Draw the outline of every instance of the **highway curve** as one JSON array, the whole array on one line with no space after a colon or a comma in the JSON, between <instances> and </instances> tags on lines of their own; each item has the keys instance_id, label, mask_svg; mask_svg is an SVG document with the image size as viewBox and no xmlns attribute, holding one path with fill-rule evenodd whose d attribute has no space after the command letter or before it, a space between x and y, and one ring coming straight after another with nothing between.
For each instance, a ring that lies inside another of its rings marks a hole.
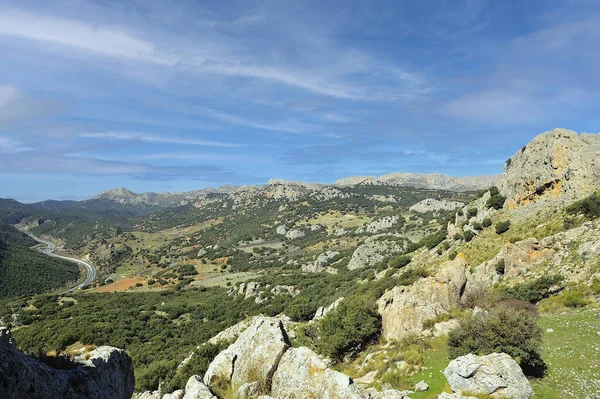
<instances>
[{"instance_id":1,"label":"highway curve","mask_svg":"<svg viewBox=\"0 0 600 399\"><path fill-rule=\"evenodd\" d=\"M34 235L28 232L26 232L30 237L37 241L46 245L47 247L41 251L49 256L66 260L72 262L76 263L81 266L85 268L86 272L85 279L79 284L64 292L64 294L76 291L86 286L91 284L96 277L97 272L95 267L90 262L79 259L55 254L54 251L57 247L51 242L41 239Z\"/></svg>"}]
</instances>

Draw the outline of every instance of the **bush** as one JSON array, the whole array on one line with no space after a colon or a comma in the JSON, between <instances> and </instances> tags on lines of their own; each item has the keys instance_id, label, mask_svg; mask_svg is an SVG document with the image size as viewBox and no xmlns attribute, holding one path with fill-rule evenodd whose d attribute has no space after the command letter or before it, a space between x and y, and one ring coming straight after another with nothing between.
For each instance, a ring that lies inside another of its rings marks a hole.
<instances>
[{"instance_id":1,"label":"bush","mask_svg":"<svg viewBox=\"0 0 600 399\"><path fill-rule=\"evenodd\" d=\"M475 208L471 208L467 210L467 218L469 219L473 217L477 216L478 212L479 211Z\"/></svg>"},{"instance_id":2,"label":"bush","mask_svg":"<svg viewBox=\"0 0 600 399\"><path fill-rule=\"evenodd\" d=\"M486 207L488 208L492 208L497 210L502 209L506 200L506 197L505 197L500 194L495 194L490 197L486 203Z\"/></svg>"},{"instance_id":3,"label":"bush","mask_svg":"<svg viewBox=\"0 0 600 399\"><path fill-rule=\"evenodd\" d=\"M585 299L585 293L581 290L569 290L561 294L563 300L564 306L572 308L577 308L586 306L591 302Z\"/></svg>"},{"instance_id":4,"label":"bush","mask_svg":"<svg viewBox=\"0 0 600 399\"><path fill-rule=\"evenodd\" d=\"M405 266L411 262L411 257L410 257L406 255L401 255L391 258L388 262L388 266L392 268L401 268Z\"/></svg>"},{"instance_id":5,"label":"bush","mask_svg":"<svg viewBox=\"0 0 600 399\"><path fill-rule=\"evenodd\" d=\"M460 327L450 333L448 339L449 358L454 358L471 353L483 355L498 352L505 352L517 360L526 375L540 377L544 375L547 368L540 355L540 351L542 340L542 331L537 325L537 314L527 309L503 304L492 309L485 315L480 315L464 319L460 322Z\"/></svg>"},{"instance_id":6,"label":"bush","mask_svg":"<svg viewBox=\"0 0 600 399\"><path fill-rule=\"evenodd\" d=\"M473 232L469 230L465 230L463 234L463 237L466 242L470 242L474 237L475 236Z\"/></svg>"},{"instance_id":7,"label":"bush","mask_svg":"<svg viewBox=\"0 0 600 399\"><path fill-rule=\"evenodd\" d=\"M489 189L489 191L491 196L498 195L499 193L499 189L495 186L491 186Z\"/></svg>"},{"instance_id":8,"label":"bush","mask_svg":"<svg viewBox=\"0 0 600 399\"><path fill-rule=\"evenodd\" d=\"M484 227L488 227L492 225L492 221L491 218L487 217L488 218L484 218L482 222L482 226Z\"/></svg>"},{"instance_id":9,"label":"bush","mask_svg":"<svg viewBox=\"0 0 600 399\"><path fill-rule=\"evenodd\" d=\"M497 234L502 234L510 229L510 220L504 220L506 221L501 221L495 224L495 230Z\"/></svg>"},{"instance_id":10,"label":"bush","mask_svg":"<svg viewBox=\"0 0 600 399\"><path fill-rule=\"evenodd\" d=\"M482 224L478 222L474 222L472 226L475 230L479 231L482 230Z\"/></svg>"},{"instance_id":11,"label":"bush","mask_svg":"<svg viewBox=\"0 0 600 399\"><path fill-rule=\"evenodd\" d=\"M507 299L516 299L533 303L535 303L550 296L555 291L554 288L560 284L564 279L564 277L560 275L553 275L551 276L543 276L531 282L517 284L511 287L507 287L499 290L502 296Z\"/></svg>"},{"instance_id":12,"label":"bush","mask_svg":"<svg viewBox=\"0 0 600 399\"><path fill-rule=\"evenodd\" d=\"M505 261L504 259L500 259L495 266L495 269L498 274L504 274L505 270Z\"/></svg>"},{"instance_id":13,"label":"bush","mask_svg":"<svg viewBox=\"0 0 600 399\"><path fill-rule=\"evenodd\" d=\"M454 250L450 252L448 257L450 261L451 260L454 260L458 254L459 253L455 250Z\"/></svg>"},{"instance_id":14,"label":"bush","mask_svg":"<svg viewBox=\"0 0 600 399\"><path fill-rule=\"evenodd\" d=\"M365 345L376 340L380 336L381 318L375 308L372 301L368 301L361 297L350 297L341 302L337 308L326 315L320 324L321 332L321 339L318 345L320 352L329 357L335 362L339 362L343 360L346 355L351 355L361 350Z\"/></svg>"},{"instance_id":15,"label":"bush","mask_svg":"<svg viewBox=\"0 0 600 399\"><path fill-rule=\"evenodd\" d=\"M147 283L149 286L154 285L156 282L157 281L153 279L149 279Z\"/></svg>"},{"instance_id":16,"label":"bush","mask_svg":"<svg viewBox=\"0 0 600 399\"><path fill-rule=\"evenodd\" d=\"M589 219L594 219L600 217L600 196L598 193L594 193L586 198L576 202L567 207L567 213L574 215L582 214Z\"/></svg>"},{"instance_id":17,"label":"bush","mask_svg":"<svg viewBox=\"0 0 600 399\"><path fill-rule=\"evenodd\" d=\"M596 277L596 278L593 279L591 283L590 288L594 294L599 294L600 292L600 279Z\"/></svg>"}]
</instances>

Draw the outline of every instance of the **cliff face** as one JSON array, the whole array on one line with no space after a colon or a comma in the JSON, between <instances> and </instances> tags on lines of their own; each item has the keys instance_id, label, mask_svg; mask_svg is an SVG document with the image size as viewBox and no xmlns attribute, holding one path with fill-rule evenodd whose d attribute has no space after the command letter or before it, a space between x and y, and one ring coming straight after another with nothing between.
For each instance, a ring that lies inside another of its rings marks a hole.
<instances>
[{"instance_id":1,"label":"cliff face","mask_svg":"<svg viewBox=\"0 0 600 399\"><path fill-rule=\"evenodd\" d=\"M577 133L573 131L564 129L554 129L536 137L508 160L505 165L505 169L497 185L500 190L508 199L508 207L513 208L541 200L550 200L568 202L582 198L590 194L600 186L600 134Z\"/></svg>"},{"instance_id":2,"label":"cliff face","mask_svg":"<svg viewBox=\"0 0 600 399\"><path fill-rule=\"evenodd\" d=\"M87 354L84 358L79 357L74 359L73 368L65 370L55 369L18 351L10 333L6 328L0 328L0 397L4 399L51 398L59 398L82 399L86 398L119 399L128 399L132 396L135 385L132 360L123 350L106 346L100 347Z\"/></svg>"}]
</instances>

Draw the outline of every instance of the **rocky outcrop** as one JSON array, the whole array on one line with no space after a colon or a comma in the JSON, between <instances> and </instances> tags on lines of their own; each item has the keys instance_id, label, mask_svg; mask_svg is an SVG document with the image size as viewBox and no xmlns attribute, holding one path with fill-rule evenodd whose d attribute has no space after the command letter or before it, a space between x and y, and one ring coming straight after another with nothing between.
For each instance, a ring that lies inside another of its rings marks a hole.
<instances>
[{"instance_id":1,"label":"rocky outcrop","mask_svg":"<svg viewBox=\"0 0 600 399\"><path fill-rule=\"evenodd\" d=\"M288 231L285 235L286 238L291 240L304 237L305 235L306 234L302 231L297 229L293 229L293 230Z\"/></svg>"},{"instance_id":2,"label":"rocky outcrop","mask_svg":"<svg viewBox=\"0 0 600 399\"><path fill-rule=\"evenodd\" d=\"M10 332L5 329L0 334L0 397L8 399L39 398L85 398L130 399L133 393L135 384L132 360L123 350L105 346L99 347L83 356L75 357L73 361L72 368L59 370L51 367L18 351L15 347Z\"/></svg>"},{"instance_id":3,"label":"rocky outcrop","mask_svg":"<svg viewBox=\"0 0 600 399\"><path fill-rule=\"evenodd\" d=\"M374 266L373 265L389 256L403 251L406 246L405 242L382 238L380 235L367 238L364 243L355 250L348 264L348 269L353 270L358 268Z\"/></svg>"},{"instance_id":4,"label":"rocky outcrop","mask_svg":"<svg viewBox=\"0 0 600 399\"><path fill-rule=\"evenodd\" d=\"M330 305L326 307L319 307L316 312L312 320L316 320L321 318L328 314L330 312L336 309L339 305L344 299L344 297L340 297L334 302Z\"/></svg>"},{"instance_id":5,"label":"rocky outcrop","mask_svg":"<svg viewBox=\"0 0 600 399\"><path fill-rule=\"evenodd\" d=\"M269 383L282 356L291 345L282 324L279 319L265 317L255 318L253 323L243 332L239 336L235 343L231 345L217 356L210 365L204 376L204 383L213 390L217 390L224 385L231 385L234 392L245 383L257 381L262 384L265 389L269 388Z\"/></svg>"},{"instance_id":6,"label":"rocky outcrop","mask_svg":"<svg viewBox=\"0 0 600 399\"><path fill-rule=\"evenodd\" d=\"M217 399L217 397L213 395L209 388L204 384L199 376L195 375L188 379L185 388L185 394L182 399ZM165 397L161 398L165 399Z\"/></svg>"},{"instance_id":7,"label":"rocky outcrop","mask_svg":"<svg viewBox=\"0 0 600 399\"><path fill-rule=\"evenodd\" d=\"M536 137L508 160L505 165L505 170L497 185L503 195L508 198L507 207L512 208L541 200L553 200L564 202L579 199L588 195L600 187L600 162L597 157L600 152L600 135L584 133L578 134L574 131L563 129L554 129Z\"/></svg>"},{"instance_id":8,"label":"rocky outcrop","mask_svg":"<svg viewBox=\"0 0 600 399\"><path fill-rule=\"evenodd\" d=\"M277 398L298 398L334 398L359 399L363 397L363 391L346 375L330 369L321 361L317 355L308 348L301 347L288 350L283 356L273 378L271 395Z\"/></svg>"},{"instance_id":9,"label":"rocky outcrop","mask_svg":"<svg viewBox=\"0 0 600 399\"><path fill-rule=\"evenodd\" d=\"M287 229L285 225L281 225L276 228L276 233L280 235L286 235L287 231Z\"/></svg>"},{"instance_id":10,"label":"rocky outcrop","mask_svg":"<svg viewBox=\"0 0 600 399\"><path fill-rule=\"evenodd\" d=\"M444 262L440 267L438 272L433 276L422 279L411 286L398 286L387 292L378 300L378 310L382 317L383 337L388 340L399 340L408 335L421 333L424 322L449 311L451 307L459 305L461 296L467 281L466 276L467 263L464 255L460 254L452 261Z\"/></svg>"},{"instance_id":11,"label":"rocky outcrop","mask_svg":"<svg viewBox=\"0 0 600 399\"><path fill-rule=\"evenodd\" d=\"M414 212L421 213L436 212L441 211L450 211L458 208L464 206L464 204L460 202L443 200L438 200L429 198L421 201L414 205L409 208L409 210Z\"/></svg>"},{"instance_id":12,"label":"rocky outcrop","mask_svg":"<svg viewBox=\"0 0 600 399\"><path fill-rule=\"evenodd\" d=\"M378 233L382 231L388 230L392 228L397 224L398 220L398 216L387 216L380 219L374 221L364 227L359 227L356 231L357 234L361 234L366 232L373 234Z\"/></svg>"},{"instance_id":13,"label":"rocky outcrop","mask_svg":"<svg viewBox=\"0 0 600 399\"><path fill-rule=\"evenodd\" d=\"M185 394L187 399L191 383L206 396L190 396L196 398L214 398L208 394L221 397L223 393L241 399L257 398L298 399L326 398L331 399L407 399L404 393L391 389L380 392L372 388L365 389L357 385L350 377L328 368L326 363L315 353L306 347L292 348L288 340L284 325L280 319L256 315L251 321L249 326L240 333L235 343L217 355L206 372L202 383L196 376L189 379Z\"/></svg>"},{"instance_id":14,"label":"rocky outcrop","mask_svg":"<svg viewBox=\"0 0 600 399\"><path fill-rule=\"evenodd\" d=\"M327 251L320 254L317 258L314 263L302 266L301 270L305 272L322 272L324 271L329 272L336 272L336 270L331 268L327 267L333 259L339 255L339 252L335 251Z\"/></svg>"},{"instance_id":15,"label":"rocky outcrop","mask_svg":"<svg viewBox=\"0 0 600 399\"><path fill-rule=\"evenodd\" d=\"M493 353L482 357L471 354L452 360L444 371L445 375L452 390L459 393L466 392L473 394L480 394L489 395L493 398L528 399L534 395L532 387L519 366L509 355L502 353Z\"/></svg>"}]
</instances>

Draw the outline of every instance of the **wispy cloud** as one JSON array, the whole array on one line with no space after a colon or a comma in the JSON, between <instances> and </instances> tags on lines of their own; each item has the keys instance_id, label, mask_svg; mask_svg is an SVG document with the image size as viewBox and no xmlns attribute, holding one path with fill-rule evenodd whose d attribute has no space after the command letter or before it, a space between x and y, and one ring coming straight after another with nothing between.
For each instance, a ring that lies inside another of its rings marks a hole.
<instances>
[{"instance_id":1,"label":"wispy cloud","mask_svg":"<svg viewBox=\"0 0 600 399\"><path fill-rule=\"evenodd\" d=\"M16 153L33 150L34 149L25 145L21 142L12 138L8 137L4 137L0 136L0 153Z\"/></svg>"},{"instance_id":2,"label":"wispy cloud","mask_svg":"<svg viewBox=\"0 0 600 399\"><path fill-rule=\"evenodd\" d=\"M87 138L117 140L125 140L158 143L164 143L188 145L206 146L215 147L241 147L246 146L243 144L204 140L199 140L195 139L160 135L137 132L122 132L113 131L109 132L81 133L78 137Z\"/></svg>"}]
</instances>

